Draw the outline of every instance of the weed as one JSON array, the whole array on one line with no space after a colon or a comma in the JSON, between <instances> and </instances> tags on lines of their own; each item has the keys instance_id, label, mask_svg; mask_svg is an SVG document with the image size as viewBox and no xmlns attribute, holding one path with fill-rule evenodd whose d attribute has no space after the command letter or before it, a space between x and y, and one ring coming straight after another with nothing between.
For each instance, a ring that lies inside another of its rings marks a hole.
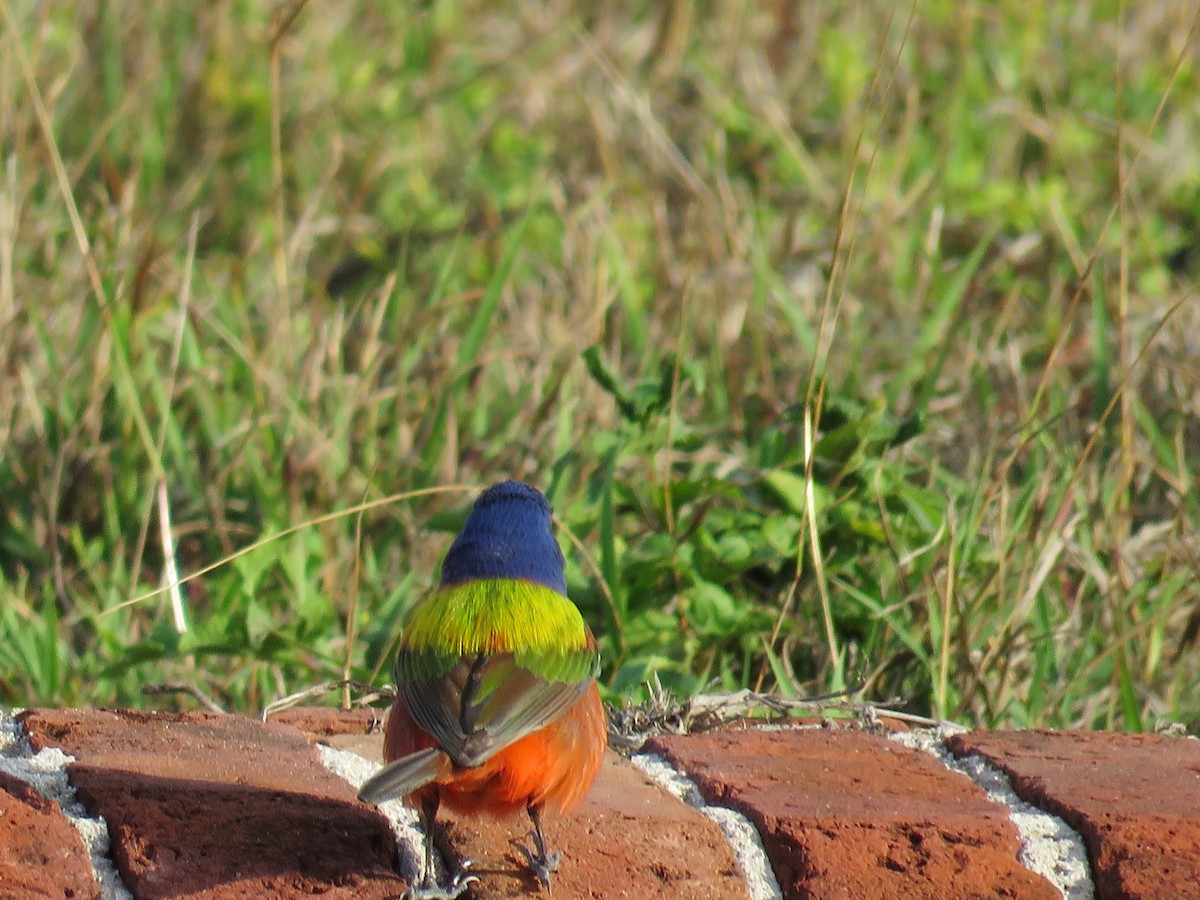
<instances>
[{"instance_id":1,"label":"weed","mask_svg":"<svg viewBox=\"0 0 1200 900\"><path fill-rule=\"evenodd\" d=\"M743 689L795 697L846 689L920 713L989 724L1153 728L1161 719L1197 722L1200 556L1195 478L1200 450L1200 312L1195 293L1200 199L1198 13L1182 3L1047 5L944 3L582 5L562 0L512 10L458 0L417 6L281 4L270 16L250 5L0 3L0 701L19 705L197 703L251 711L319 682L383 681L403 611L435 581L437 561L480 485L521 476L548 490L566 537L570 587L602 641L610 697L636 696L648 680L683 695ZM162 590L170 556L186 579L175 598Z\"/></svg>"}]
</instances>

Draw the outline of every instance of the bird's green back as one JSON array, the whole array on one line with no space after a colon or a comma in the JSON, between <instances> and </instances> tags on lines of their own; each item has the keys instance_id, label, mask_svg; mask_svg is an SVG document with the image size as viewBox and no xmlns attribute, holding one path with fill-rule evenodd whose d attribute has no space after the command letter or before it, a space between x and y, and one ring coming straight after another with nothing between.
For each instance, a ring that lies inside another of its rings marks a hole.
<instances>
[{"instance_id":1,"label":"bird's green back","mask_svg":"<svg viewBox=\"0 0 1200 900\"><path fill-rule=\"evenodd\" d=\"M432 677L442 674L464 656L513 654L517 664L550 682L573 682L596 676L596 652L588 646L587 630L578 609L568 598L541 584L515 579L481 579L440 588L414 608L405 627L402 654L406 671L397 671L397 679Z\"/></svg>"}]
</instances>

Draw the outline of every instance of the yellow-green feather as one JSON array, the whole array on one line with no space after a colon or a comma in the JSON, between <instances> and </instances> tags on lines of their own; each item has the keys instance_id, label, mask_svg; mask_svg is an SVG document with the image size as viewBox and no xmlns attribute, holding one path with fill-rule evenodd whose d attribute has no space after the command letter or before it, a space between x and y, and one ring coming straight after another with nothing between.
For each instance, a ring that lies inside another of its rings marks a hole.
<instances>
[{"instance_id":1,"label":"yellow-green feather","mask_svg":"<svg viewBox=\"0 0 1200 900\"><path fill-rule=\"evenodd\" d=\"M405 646L412 651L430 650L452 656L505 653L568 653L586 648L585 621L571 601L550 588L531 582L509 579L483 579L441 588L413 609L405 630Z\"/></svg>"},{"instance_id":2,"label":"yellow-green feather","mask_svg":"<svg viewBox=\"0 0 1200 900\"><path fill-rule=\"evenodd\" d=\"M415 723L435 738L457 766L476 767L501 748L539 728L567 710L599 675L599 653L588 645L588 632L579 611L566 597L538 583L512 579L483 579L440 588L411 612L395 663L396 686Z\"/></svg>"}]
</instances>

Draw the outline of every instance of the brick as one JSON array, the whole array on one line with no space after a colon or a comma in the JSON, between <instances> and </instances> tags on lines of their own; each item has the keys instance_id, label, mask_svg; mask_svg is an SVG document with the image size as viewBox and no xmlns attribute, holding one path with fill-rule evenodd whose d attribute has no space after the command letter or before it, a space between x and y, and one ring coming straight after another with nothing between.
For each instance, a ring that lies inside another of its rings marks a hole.
<instances>
[{"instance_id":1,"label":"brick","mask_svg":"<svg viewBox=\"0 0 1200 900\"><path fill-rule=\"evenodd\" d=\"M1008 775L1018 796L1062 818L1083 836L1091 860L1097 898L1200 898L1200 741L1155 735L1034 731L1010 732L973 732L952 737L946 744L957 757L977 754Z\"/></svg>"},{"instance_id":2,"label":"brick","mask_svg":"<svg viewBox=\"0 0 1200 900\"><path fill-rule=\"evenodd\" d=\"M757 828L786 898L951 898L982 897L1057 898L1061 894L1047 881L1018 863L1019 840L1005 808L990 801L970 779L949 771L930 756L876 736L856 731L754 729L685 736L661 736L648 742L644 751L660 754L695 781L707 802L740 810Z\"/></svg>"},{"instance_id":3,"label":"brick","mask_svg":"<svg viewBox=\"0 0 1200 900\"><path fill-rule=\"evenodd\" d=\"M288 725L319 738L347 735L381 734L386 717L385 711L368 708L346 710L330 707L293 707L272 714L270 722Z\"/></svg>"},{"instance_id":4,"label":"brick","mask_svg":"<svg viewBox=\"0 0 1200 900\"><path fill-rule=\"evenodd\" d=\"M54 896L84 900L100 898L99 887L93 877L88 854L78 833L54 802L43 797L26 782L0 771L0 897Z\"/></svg>"},{"instance_id":5,"label":"brick","mask_svg":"<svg viewBox=\"0 0 1200 900\"><path fill-rule=\"evenodd\" d=\"M261 723L248 718L201 713L108 712L33 710L20 716L35 750L55 745L78 759L67 769L78 796L91 813L108 821L114 860L124 881L138 898L295 897L318 893L325 897L395 898L408 886L393 870L395 847L389 825L378 813L356 802L354 788L325 769L303 734L287 726Z\"/></svg>"},{"instance_id":6,"label":"brick","mask_svg":"<svg viewBox=\"0 0 1200 900\"><path fill-rule=\"evenodd\" d=\"M673 898L701 900L748 897L742 874L720 828L696 810L660 788L631 765L610 752L589 795L578 809L560 818L547 815L543 823L551 846L564 854L561 866L552 879L555 898ZM472 859L471 871L481 877L470 895L477 900L532 896L538 891L517 844L527 842L528 820L524 815L506 820L457 816L444 810L438 814L443 829L438 843L460 863L464 858ZM355 734L371 730L371 718L357 712L297 710L288 719L333 746L346 747ZM382 738L375 735L352 744L355 750L376 761L381 760Z\"/></svg>"},{"instance_id":7,"label":"brick","mask_svg":"<svg viewBox=\"0 0 1200 900\"><path fill-rule=\"evenodd\" d=\"M591 792L578 810L559 818L546 817L544 824L549 844L563 853L563 860L553 879L554 896L574 898L680 898L684 900L749 897L743 877L730 848L719 828L695 809L667 793L626 762L609 753ZM479 900L530 896L536 885L516 844L527 840L528 820L524 817L508 820L446 816L446 836L456 855L474 860L471 870L482 878L471 895Z\"/></svg>"},{"instance_id":8,"label":"brick","mask_svg":"<svg viewBox=\"0 0 1200 900\"><path fill-rule=\"evenodd\" d=\"M386 712L372 708L345 710L330 707L293 707L273 715L270 721L295 727L308 735L311 741L355 753L378 762L381 754L383 727L386 720Z\"/></svg>"}]
</instances>

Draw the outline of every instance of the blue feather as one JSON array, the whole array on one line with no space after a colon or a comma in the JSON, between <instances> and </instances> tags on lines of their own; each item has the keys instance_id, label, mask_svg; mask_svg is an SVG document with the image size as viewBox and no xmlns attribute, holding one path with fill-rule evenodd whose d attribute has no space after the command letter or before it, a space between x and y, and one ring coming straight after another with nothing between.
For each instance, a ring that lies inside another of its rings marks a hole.
<instances>
[{"instance_id":1,"label":"blue feather","mask_svg":"<svg viewBox=\"0 0 1200 900\"><path fill-rule=\"evenodd\" d=\"M553 533L551 508L542 493L530 485L517 481L505 481L488 488L476 501L466 522L447 553L442 567L441 586L445 587L478 579L519 579L543 585L566 597L563 555Z\"/></svg>"}]
</instances>

